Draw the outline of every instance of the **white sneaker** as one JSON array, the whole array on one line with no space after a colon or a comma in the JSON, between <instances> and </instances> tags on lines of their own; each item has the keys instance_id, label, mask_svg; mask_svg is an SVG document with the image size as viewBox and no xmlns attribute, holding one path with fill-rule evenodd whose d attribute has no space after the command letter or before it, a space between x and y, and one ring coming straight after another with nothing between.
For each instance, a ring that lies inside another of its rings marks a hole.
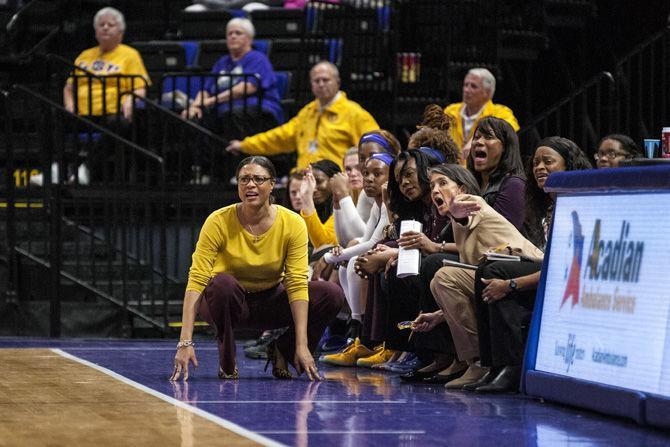
<instances>
[{"instance_id":1,"label":"white sneaker","mask_svg":"<svg viewBox=\"0 0 670 447\"><path fill-rule=\"evenodd\" d=\"M29 183L33 186L37 186L41 187L43 184L43 173L39 173L34 175L30 176Z\"/></svg>"},{"instance_id":2,"label":"white sneaker","mask_svg":"<svg viewBox=\"0 0 670 447\"><path fill-rule=\"evenodd\" d=\"M78 184L81 185L88 185L90 182L90 172L86 165L86 164L83 163L78 167L77 172L77 176Z\"/></svg>"}]
</instances>

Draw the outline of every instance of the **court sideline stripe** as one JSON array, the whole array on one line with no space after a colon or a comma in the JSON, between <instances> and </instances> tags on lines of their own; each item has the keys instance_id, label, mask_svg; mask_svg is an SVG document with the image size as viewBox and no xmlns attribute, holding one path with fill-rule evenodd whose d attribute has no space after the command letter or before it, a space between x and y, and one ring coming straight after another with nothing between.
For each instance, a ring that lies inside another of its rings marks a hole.
<instances>
[{"instance_id":1,"label":"court sideline stripe","mask_svg":"<svg viewBox=\"0 0 670 447\"><path fill-rule=\"evenodd\" d=\"M288 447L282 444L240 426L232 422L218 416L209 413L205 411L168 396L139 383L125 377L111 370L86 360L77 357L57 348L52 348L51 351L63 357L94 369L110 376L124 383L173 405L189 411L202 417L230 431L266 446L271 447Z\"/></svg>"}]
</instances>

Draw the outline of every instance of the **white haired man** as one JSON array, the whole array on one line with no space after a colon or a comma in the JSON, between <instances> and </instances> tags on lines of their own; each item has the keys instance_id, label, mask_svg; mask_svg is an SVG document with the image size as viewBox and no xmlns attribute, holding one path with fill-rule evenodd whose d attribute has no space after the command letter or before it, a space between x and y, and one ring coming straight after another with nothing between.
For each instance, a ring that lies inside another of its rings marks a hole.
<instances>
[{"instance_id":1,"label":"white haired man","mask_svg":"<svg viewBox=\"0 0 670 447\"><path fill-rule=\"evenodd\" d=\"M469 70L463 81L462 102L450 104L445 109L445 113L454 119L455 125L450 130L452 138L463 150L463 159L466 159L470 141L479 121L484 117L491 116L505 120L517 131L520 127L511 109L501 104L494 104L492 100L495 92L496 80L492 73L484 68L474 68Z\"/></svg>"}]
</instances>

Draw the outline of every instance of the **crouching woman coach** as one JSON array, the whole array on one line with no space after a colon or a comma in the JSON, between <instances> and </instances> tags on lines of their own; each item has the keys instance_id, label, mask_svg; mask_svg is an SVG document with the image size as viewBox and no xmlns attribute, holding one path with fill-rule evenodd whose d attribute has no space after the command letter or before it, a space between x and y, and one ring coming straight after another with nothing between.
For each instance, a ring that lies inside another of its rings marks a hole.
<instances>
[{"instance_id":1,"label":"crouching woman coach","mask_svg":"<svg viewBox=\"0 0 670 447\"><path fill-rule=\"evenodd\" d=\"M305 223L299 215L273 203L271 195L276 176L275 168L267 158L253 155L241 161L237 169L238 192L241 202L217 210L207 218L201 230L192 261L184 300L181 333L174 362L174 369L171 380L177 380L182 375L187 380L189 363L198 366L192 336L196 312L215 329L219 353L219 378L234 379L239 376L235 360L235 344L233 330L240 326L266 329L290 326L285 333L268 347L268 358L272 363L274 376L283 379L292 378L288 368L290 363L299 375L304 371L311 380L318 380L319 376L311 353L315 348L326 327L339 311L344 299L342 290L332 282L308 282L308 237Z\"/></svg>"}]
</instances>

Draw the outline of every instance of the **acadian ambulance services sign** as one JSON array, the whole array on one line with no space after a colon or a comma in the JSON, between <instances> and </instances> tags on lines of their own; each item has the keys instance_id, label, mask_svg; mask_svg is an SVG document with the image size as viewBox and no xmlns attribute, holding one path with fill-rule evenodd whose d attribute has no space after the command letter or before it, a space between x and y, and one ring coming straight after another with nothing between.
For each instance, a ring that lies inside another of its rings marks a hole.
<instances>
[{"instance_id":1,"label":"acadian ambulance services sign","mask_svg":"<svg viewBox=\"0 0 670 447\"><path fill-rule=\"evenodd\" d=\"M670 325L669 321L670 297L670 193L651 193L645 194L570 196L558 198L553 230L536 363L538 370L635 390L670 396Z\"/></svg>"}]
</instances>

